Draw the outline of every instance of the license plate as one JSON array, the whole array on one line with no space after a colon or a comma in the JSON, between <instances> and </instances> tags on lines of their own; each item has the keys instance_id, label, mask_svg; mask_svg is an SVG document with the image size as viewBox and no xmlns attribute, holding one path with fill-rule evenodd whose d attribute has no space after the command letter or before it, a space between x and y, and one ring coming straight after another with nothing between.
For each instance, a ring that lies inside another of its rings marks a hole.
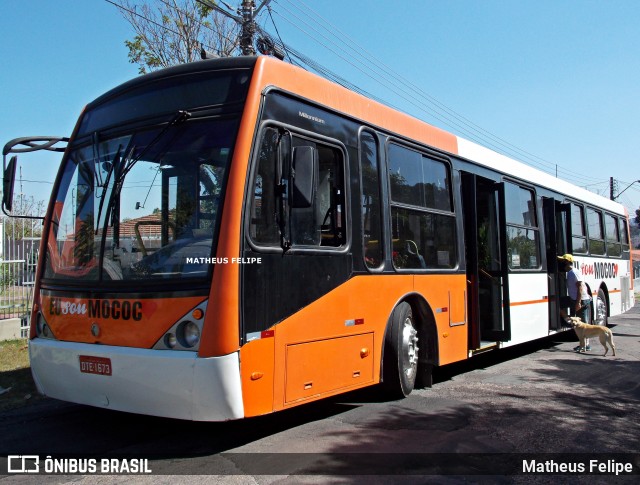
<instances>
[{"instance_id":1,"label":"license plate","mask_svg":"<svg viewBox=\"0 0 640 485\"><path fill-rule=\"evenodd\" d=\"M83 373L111 376L112 374L112 369L111 362L110 358L108 358L79 355L80 371Z\"/></svg>"}]
</instances>

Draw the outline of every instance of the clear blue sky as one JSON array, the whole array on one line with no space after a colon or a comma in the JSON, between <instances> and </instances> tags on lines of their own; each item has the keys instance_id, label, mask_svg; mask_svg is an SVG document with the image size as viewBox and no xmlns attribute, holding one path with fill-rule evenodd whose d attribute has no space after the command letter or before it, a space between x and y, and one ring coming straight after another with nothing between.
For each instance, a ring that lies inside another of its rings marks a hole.
<instances>
[{"instance_id":1,"label":"clear blue sky","mask_svg":"<svg viewBox=\"0 0 640 485\"><path fill-rule=\"evenodd\" d=\"M476 125L487 132L478 134L487 143L507 143L526 153L522 156L552 171L557 163L560 176L607 196L609 176L619 180L620 190L640 177L638 150L640 122L640 2L633 0L594 1L552 0L349 1L273 0L271 6L282 40L372 94L416 116L468 138L469 125L478 136ZM137 67L128 62L124 40L132 37L131 29L115 8L103 0L0 0L1 29L0 56L4 63L0 74L0 143L25 135L69 135L83 106L107 90L137 75ZM55 174L56 157L39 156L49 166L23 176L42 183L25 182L24 191L45 197ZM357 63L357 59L345 51L351 46L365 51L384 65L377 68ZM633 211L640 206L640 184L633 185L619 199ZM427 94L456 114L441 111L434 117ZM274 27L265 8L258 22L274 34ZM410 96L401 90L410 84L419 86L423 94ZM380 76L380 69L388 69L401 75L401 80Z\"/></svg>"}]
</instances>

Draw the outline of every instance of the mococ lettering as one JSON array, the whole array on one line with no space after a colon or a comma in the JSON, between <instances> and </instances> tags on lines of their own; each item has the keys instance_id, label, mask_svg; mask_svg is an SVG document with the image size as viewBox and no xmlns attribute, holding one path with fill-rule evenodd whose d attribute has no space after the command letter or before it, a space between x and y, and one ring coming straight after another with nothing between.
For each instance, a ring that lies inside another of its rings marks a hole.
<instances>
[{"instance_id":1,"label":"mococ lettering","mask_svg":"<svg viewBox=\"0 0 640 485\"><path fill-rule=\"evenodd\" d=\"M106 319L129 320L139 321L142 320L142 302L138 301L97 299L89 300L88 303L84 301L74 302L64 301L58 298L52 298L49 305L49 313L56 316L67 315L87 315L91 318Z\"/></svg>"},{"instance_id":2,"label":"mococ lettering","mask_svg":"<svg viewBox=\"0 0 640 485\"><path fill-rule=\"evenodd\" d=\"M139 301L134 301L132 302L127 300L123 301L115 300L91 300L89 303L89 317L92 318L129 320L140 321L142 318L142 303Z\"/></svg>"},{"instance_id":3,"label":"mococ lettering","mask_svg":"<svg viewBox=\"0 0 640 485\"><path fill-rule=\"evenodd\" d=\"M599 262L594 264L594 273L596 278L612 278L617 277L618 273L618 264L614 263L605 263Z\"/></svg>"}]
</instances>

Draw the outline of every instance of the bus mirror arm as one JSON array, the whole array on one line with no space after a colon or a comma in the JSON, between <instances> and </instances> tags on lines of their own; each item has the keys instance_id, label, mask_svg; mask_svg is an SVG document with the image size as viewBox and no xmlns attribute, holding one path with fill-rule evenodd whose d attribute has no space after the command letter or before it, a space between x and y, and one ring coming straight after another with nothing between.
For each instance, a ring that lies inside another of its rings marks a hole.
<instances>
[{"instance_id":1,"label":"bus mirror arm","mask_svg":"<svg viewBox=\"0 0 640 485\"><path fill-rule=\"evenodd\" d=\"M16 218L35 219L45 219L42 217L15 215L11 214L15 176L17 164L17 156L13 155L7 165L6 156L11 153L26 153L41 150L60 152L64 152L69 138L61 137L40 136L38 137L22 137L13 139L6 143L3 149L3 186L2 209L3 213L10 217ZM62 142L65 146L55 146Z\"/></svg>"}]
</instances>

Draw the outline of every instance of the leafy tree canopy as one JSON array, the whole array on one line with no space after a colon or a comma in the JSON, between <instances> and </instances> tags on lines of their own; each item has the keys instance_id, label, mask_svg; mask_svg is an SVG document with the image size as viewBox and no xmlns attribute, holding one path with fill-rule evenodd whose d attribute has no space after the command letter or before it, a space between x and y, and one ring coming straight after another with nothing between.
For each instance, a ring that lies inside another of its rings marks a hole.
<instances>
[{"instance_id":1,"label":"leafy tree canopy","mask_svg":"<svg viewBox=\"0 0 640 485\"><path fill-rule=\"evenodd\" d=\"M235 21L194 0L117 0L119 11L132 27L135 34L132 39L125 41L130 62L139 66L139 72L142 74L162 68L198 60L202 47L224 58L238 53L239 37L239 27Z\"/></svg>"}]
</instances>

